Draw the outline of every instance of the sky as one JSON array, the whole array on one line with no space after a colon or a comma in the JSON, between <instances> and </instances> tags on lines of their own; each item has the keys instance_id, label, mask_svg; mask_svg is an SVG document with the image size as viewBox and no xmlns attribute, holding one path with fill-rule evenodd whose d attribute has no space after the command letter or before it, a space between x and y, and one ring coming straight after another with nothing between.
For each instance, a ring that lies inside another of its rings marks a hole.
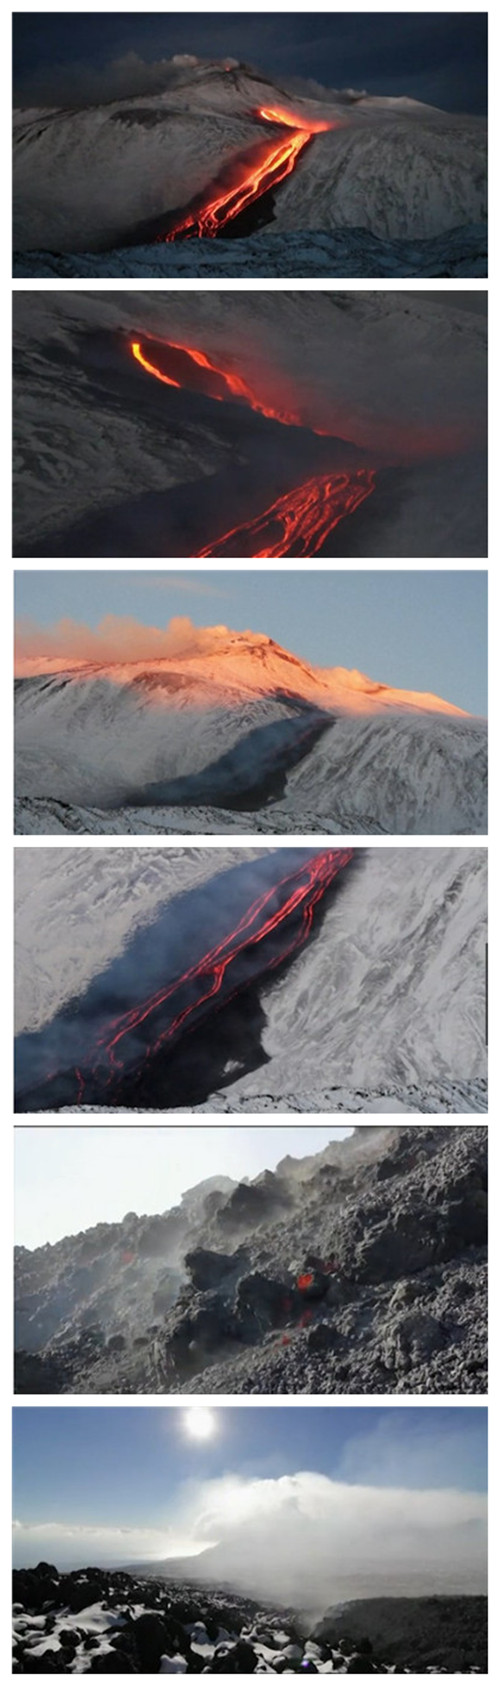
<instances>
[{"instance_id":1,"label":"sky","mask_svg":"<svg viewBox=\"0 0 500 1686\"><path fill-rule=\"evenodd\" d=\"M18 1128L15 1133L15 1244L35 1248L103 1222L120 1222L127 1213L158 1214L179 1203L183 1192L219 1172L236 1180L255 1177L263 1169L273 1170L288 1153L297 1158L320 1151L332 1140L350 1135L352 1126L242 1127L141 1127L66 1127Z\"/></svg>"},{"instance_id":2,"label":"sky","mask_svg":"<svg viewBox=\"0 0 500 1686\"><path fill-rule=\"evenodd\" d=\"M476 715L487 713L487 571L437 570L374 571L330 569L322 571L187 571L183 573L89 570L16 572L17 645L20 653L51 654L51 645L71 653L75 629L59 625L67 620L94 631L104 622L118 649L126 634L126 655L130 656L130 619L142 627L164 628L187 617L197 628L222 623L233 630L265 633L312 665L352 667L392 687L431 692ZM108 616L120 617L122 626L107 624Z\"/></svg>"},{"instance_id":3,"label":"sky","mask_svg":"<svg viewBox=\"0 0 500 1686\"><path fill-rule=\"evenodd\" d=\"M19 1566L45 1559L61 1567L128 1563L198 1554L211 1546L215 1574L251 1589L263 1585L270 1595L295 1598L312 1585L319 1604L332 1603L336 1593L354 1596L361 1585L398 1591L483 1590L486 1475L486 1412L482 1407L360 1406L208 1406L194 1403L186 1407L17 1407L14 1411L14 1559Z\"/></svg>"},{"instance_id":4,"label":"sky","mask_svg":"<svg viewBox=\"0 0 500 1686\"><path fill-rule=\"evenodd\" d=\"M278 79L299 78L312 94L346 87L381 95L407 95L447 110L484 114L486 107L486 12L336 13L214 13L208 11L188 13L14 13L14 87L16 103L89 102L161 90L165 81L164 61L185 52L203 58L237 58Z\"/></svg>"}]
</instances>

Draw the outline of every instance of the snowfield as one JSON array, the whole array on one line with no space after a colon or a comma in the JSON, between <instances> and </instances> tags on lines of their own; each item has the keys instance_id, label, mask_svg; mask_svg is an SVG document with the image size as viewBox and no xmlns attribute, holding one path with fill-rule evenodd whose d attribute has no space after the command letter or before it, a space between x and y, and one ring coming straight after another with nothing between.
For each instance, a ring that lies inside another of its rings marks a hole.
<instances>
[{"instance_id":1,"label":"snowfield","mask_svg":"<svg viewBox=\"0 0 500 1686\"><path fill-rule=\"evenodd\" d=\"M177 657L107 666L81 661L74 666L38 661L21 663L16 686L16 827L19 832L164 833L248 832L442 834L486 832L486 724L433 697L395 690L345 669L314 670L263 635L237 634L215 627L204 631L202 653L195 644Z\"/></svg>"},{"instance_id":2,"label":"snowfield","mask_svg":"<svg viewBox=\"0 0 500 1686\"><path fill-rule=\"evenodd\" d=\"M376 470L375 490L356 512L339 521L318 554L337 556L482 556L486 554L485 441L486 321L444 295L443 302L405 293L251 292L92 292L16 293L14 301L15 416L14 431L14 553L19 556L194 556L316 475L364 469ZM160 341L197 349L255 394L253 403L218 398L185 386L180 391L153 378L131 356L131 342Z\"/></svg>"},{"instance_id":3,"label":"snowfield","mask_svg":"<svg viewBox=\"0 0 500 1686\"><path fill-rule=\"evenodd\" d=\"M460 847L366 848L344 872L338 893L322 904L322 918L312 938L274 978L264 978L259 989L259 1034L247 1066L234 1076L240 1037L250 1031L244 988L231 1010L231 1043L226 1045L227 1081L217 1085L217 1109L264 1110L288 1110L288 1098L295 1095L299 1110L337 1110L336 1092L358 1095L365 1090L372 1099L391 1094L412 1108L412 1093L430 1088L443 1094L445 1110L464 1110L464 1094L471 1095L469 1110L483 1110L486 1069L485 1011L486 850ZM127 947L138 927L153 926L154 918L176 894L221 873L228 865L260 856L258 848L174 849L21 849L17 855L16 980L16 1032L47 1025L63 1004L80 998L90 980ZM162 1067L162 1105L169 1111L168 1059ZM190 1059L196 1061L196 1029L189 1039ZM204 1098L211 1111L213 1094Z\"/></svg>"},{"instance_id":4,"label":"snowfield","mask_svg":"<svg viewBox=\"0 0 500 1686\"><path fill-rule=\"evenodd\" d=\"M480 118L452 115L411 100L339 93L327 102L301 99L248 66L198 62L187 67L172 66L162 95L143 95L86 108L16 111L14 118L14 248L20 254L46 254L73 254L74 274L88 273L77 254L96 254L96 274L127 274L118 255L123 248L143 247L148 224L160 232L168 212L187 206L194 196L210 187L224 167L256 152L267 135L258 111L271 107L286 111L302 125L326 122L332 127L314 135L295 169L263 204L255 236L256 259L261 275L279 273L268 237L269 227L280 236L358 233L386 241L428 241L464 231L462 254L466 274L476 273L468 248L470 226L483 222L486 215L486 125ZM197 272L197 239L173 247L169 273ZM160 260L148 234L143 274L157 275ZM392 273L402 273L396 251ZM367 266L359 273L372 274L367 245Z\"/></svg>"}]
</instances>

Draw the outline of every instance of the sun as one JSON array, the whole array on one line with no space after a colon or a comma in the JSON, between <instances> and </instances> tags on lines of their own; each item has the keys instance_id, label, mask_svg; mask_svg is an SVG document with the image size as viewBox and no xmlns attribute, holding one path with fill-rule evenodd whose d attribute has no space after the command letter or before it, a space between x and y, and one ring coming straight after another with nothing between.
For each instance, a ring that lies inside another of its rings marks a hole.
<instances>
[{"instance_id":1,"label":"sun","mask_svg":"<svg viewBox=\"0 0 500 1686\"><path fill-rule=\"evenodd\" d=\"M203 1441L212 1438L217 1432L217 1421L215 1413L210 1408L194 1406L187 1409L184 1413L183 1423L186 1434L196 1440Z\"/></svg>"}]
</instances>

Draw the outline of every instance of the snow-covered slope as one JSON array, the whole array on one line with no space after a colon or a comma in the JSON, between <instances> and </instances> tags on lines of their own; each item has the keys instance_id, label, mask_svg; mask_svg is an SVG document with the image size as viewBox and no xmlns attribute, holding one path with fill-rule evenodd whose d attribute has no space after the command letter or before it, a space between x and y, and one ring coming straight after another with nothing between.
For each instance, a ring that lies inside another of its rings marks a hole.
<instances>
[{"instance_id":1,"label":"snow-covered slope","mask_svg":"<svg viewBox=\"0 0 500 1686\"><path fill-rule=\"evenodd\" d=\"M427 239L384 239L361 227L349 227L326 232L277 232L275 223L252 236L236 240L221 238L138 246L101 253L56 254L49 251L32 251L15 254L13 272L16 278L103 277L171 280L178 277L197 276L309 278L323 276L330 280L338 278L474 278L487 276L487 223L473 223L454 228L447 233Z\"/></svg>"},{"instance_id":2,"label":"snow-covered slope","mask_svg":"<svg viewBox=\"0 0 500 1686\"><path fill-rule=\"evenodd\" d=\"M301 99L251 68L207 62L172 68L162 95L138 96L91 108L16 111L14 129L14 246L21 252L35 249L68 252L109 250L139 239L141 226L184 204L213 181L222 166L262 144L263 124L258 119L259 108L279 105L303 123L325 121L333 127L316 135L294 171L275 193L273 226L286 232L360 227L382 238L429 238L480 220L485 216L485 125L480 119L454 116L410 100L339 96L326 103Z\"/></svg>"},{"instance_id":3,"label":"snow-covered slope","mask_svg":"<svg viewBox=\"0 0 500 1686\"><path fill-rule=\"evenodd\" d=\"M279 495L297 490L311 476L366 467L377 472L375 490L358 511L340 522L328 539L325 555L471 556L486 554L484 477L486 328L485 319L451 304L405 293L245 292L103 292L15 294L15 555L195 556L250 517L262 516ZM161 384L133 360L130 341L158 340L197 349L255 394L255 406Z\"/></svg>"},{"instance_id":4,"label":"snow-covered slope","mask_svg":"<svg viewBox=\"0 0 500 1686\"><path fill-rule=\"evenodd\" d=\"M282 1097L293 1095L301 1111L338 1110L338 1091L397 1092L403 1102L414 1086L443 1094L450 1110L463 1109L464 1086L472 1088L471 1110L476 1110L486 1070L485 1029L486 850L474 848L383 848L361 850L353 867L344 872L340 892L324 904L321 926L283 973L261 987L260 1051L253 1050L253 1068L217 1090L222 1111L226 1093L230 1109L289 1110ZM21 849L17 855L16 1029L33 1031L50 1020L62 1004L80 996L88 983L175 894L218 875L227 865L259 855L261 851L226 847L214 849ZM239 1034L248 1028L247 998L244 993L231 1011L241 1011L241 1021L232 1017L231 1044L227 1046L227 1070L233 1069ZM164 1073L164 1108L169 1110L168 1061ZM190 1060L196 1059L196 1035L190 1037Z\"/></svg>"},{"instance_id":5,"label":"snow-covered slope","mask_svg":"<svg viewBox=\"0 0 500 1686\"><path fill-rule=\"evenodd\" d=\"M225 627L202 631L181 656L106 665L80 661L70 668L43 658L20 660L16 696L16 782L20 830L53 830L54 804L61 804L61 829L131 831L199 831L231 829L281 831L479 832L486 829L486 726L438 697L393 689L341 668L315 670L263 635L229 633Z\"/></svg>"}]
</instances>

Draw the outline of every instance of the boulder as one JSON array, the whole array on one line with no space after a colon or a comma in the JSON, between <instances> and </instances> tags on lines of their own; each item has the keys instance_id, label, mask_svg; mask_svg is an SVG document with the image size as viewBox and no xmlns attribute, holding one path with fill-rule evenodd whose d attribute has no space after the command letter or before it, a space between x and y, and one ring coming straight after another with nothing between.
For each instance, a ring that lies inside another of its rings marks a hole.
<instances>
[{"instance_id":1,"label":"boulder","mask_svg":"<svg viewBox=\"0 0 500 1686\"><path fill-rule=\"evenodd\" d=\"M184 1261L194 1288L202 1292L218 1289L227 1279L233 1277L248 1267L248 1253L241 1249L233 1254L222 1253L202 1247L198 1247L187 1253Z\"/></svg>"},{"instance_id":2,"label":"boulder","mask_svg":"<svg viewBox=\"0 0 500 1686\"><path fill-rule=\"evenodd\" d=\"M168 1631L163 1617L154 1612L145 1612L136 1618L132 1626L132 1631L138 1657L141 1672L158 1673L161 1658L168 1646Z\"/></svg>"},{"instance_id":3,"label":"boulder","mask_svg":"<svg viewBox=\"0 0 500 1686\"><path fill-rule=\"evenodd\" d=\"M245 1673L255 1673L259 1659L249 1642L241 1638L234 1644L230 1645L224 1644L216 1647L210 1666L210 1672L231 1673L236 1672Z\"/></svg>"}]
</instances>

